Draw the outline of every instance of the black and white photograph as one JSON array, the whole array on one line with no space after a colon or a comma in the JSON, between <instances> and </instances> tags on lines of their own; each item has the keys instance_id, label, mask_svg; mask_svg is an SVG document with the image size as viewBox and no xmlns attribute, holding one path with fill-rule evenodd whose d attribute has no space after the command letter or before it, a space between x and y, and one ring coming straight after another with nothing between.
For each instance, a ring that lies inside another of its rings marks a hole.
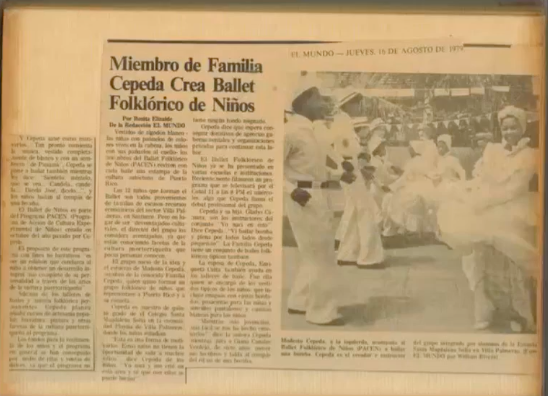
<instances>
[{"instance_id":1,"label":"black and white photograph","mask_svg":"<svg viewBox=\"0 0 548 396\"><path fill-rule=\"evenodd\" d=\"M536 299L539 268L538 237L539 204L538 169L539 99L534 76L511 75L407 74L327 71L323 72L302 72L292 83L284 115L284 181L282 331L338 331L474 333L534 333L536 328Z\"/></svg>"}]
</instances>

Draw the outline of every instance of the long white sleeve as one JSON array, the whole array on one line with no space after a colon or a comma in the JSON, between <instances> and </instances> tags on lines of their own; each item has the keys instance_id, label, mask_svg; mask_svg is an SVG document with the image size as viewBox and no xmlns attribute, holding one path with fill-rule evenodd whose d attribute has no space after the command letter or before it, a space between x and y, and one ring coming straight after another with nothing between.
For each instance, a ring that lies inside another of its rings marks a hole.
<instances>
[{"instance_id":1,"label":"long white sleeve","mask_svg":"<svg viewBox=\"0 0 548 396\"><path fill-rule=\"evenodd\" d=\"M500 178L498 183L491 186L483 197L481 204L483 207L498 205L512 200L523 194L528 192L529 188L529 184L532 178L537 171L537 166L536 157L532 149L520 153L518 158L507 157L507 161L516 161L513 166L513 170L505 176Z\"/></svg>"},{"instance_id":2,"label":"long white sleeve","mask_svg":"<svg viewBox=\"0 0 548 396\"><path fill-rule=\"evenodd\" d=\"M291 152L291 147L292 147L290 138L286 137L284 140L284 170L285 170L286 165L287 167L286 161ZM284 174L283 189L285 193L290 194L296 187L287 177L287 173L284 171Z\"/></svg>"}]
</instances>

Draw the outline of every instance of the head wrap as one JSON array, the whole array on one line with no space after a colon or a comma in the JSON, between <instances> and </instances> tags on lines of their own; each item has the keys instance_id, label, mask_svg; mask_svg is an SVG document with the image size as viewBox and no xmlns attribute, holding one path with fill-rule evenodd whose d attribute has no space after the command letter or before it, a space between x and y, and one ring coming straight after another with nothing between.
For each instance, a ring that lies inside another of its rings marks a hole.
<instances>
[{"instance_id":1,"label":"head wrap","mask_svg":"<svg viewBox=\"0 0 548 396\"><path fill-rule=\"evenodd\" d=\"M521 128L521 133L525 133L527 125L527 115L525 111L521 109L514 106L507 106L498 113L498 117L499 125L502 125L503 121L508 117L512 117L516 119Z\"/></svg>"},{"instance_id":2,"label":"head wrap","mask_svg":"<svg viewBox=\"0 0 548 396\"><path fill-rule=\"evenodd\" d=\"M444 142L449 150L452 146L452 137L448 134L441 134L437 139L438 143L440 142Z\"/></svg>"},{"instance_id":3,"label":"head wrap","mask_svg":"<svg viewBox=\"0 0 548 396\"><path fill-rule=\"evenodd\" d=\"M368 150L371 155L375 152L374 151L385 141L382 138L376 135L373 135L368 142Z\"/></svg>"}]
</instances>

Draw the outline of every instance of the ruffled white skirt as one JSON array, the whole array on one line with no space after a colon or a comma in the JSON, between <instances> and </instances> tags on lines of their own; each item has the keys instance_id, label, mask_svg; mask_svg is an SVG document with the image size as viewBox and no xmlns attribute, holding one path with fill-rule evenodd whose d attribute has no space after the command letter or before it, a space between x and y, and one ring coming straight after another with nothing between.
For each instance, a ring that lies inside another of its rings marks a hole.
<instances>
[{"instance_id":1,"label":"ruffled white skirt","mask_svg":"<svg viewBox=\"0 0 548 396\"><path fill-rule=\"evenodd\" d=\"M432 209L436 191L432 182L425 178L423 179L417 179L410 181L394 192L388 205L387 210L391 220L398 225L410 232L430 232L434 230L432 219Z\"/></svg>"},{"instance_id":2,"label":"ruffled white skirt","mask_svg":"<svg viewBox=\"0 0 548 396\"><path fill-rule=\"evenodd\" d=\"M537 204L536 195L525 193L508 202L478 210L474 209L474 203L487 191L460 192L454 189L453 194L454 198L440 203L437 213L437 219L441 239L455 249L463 249L470 250L474 244L483 243L490 245L508 257L517 264L531 270L538 258L538 252L535 241L536 240Z\"/></svg>"}]
</instances>

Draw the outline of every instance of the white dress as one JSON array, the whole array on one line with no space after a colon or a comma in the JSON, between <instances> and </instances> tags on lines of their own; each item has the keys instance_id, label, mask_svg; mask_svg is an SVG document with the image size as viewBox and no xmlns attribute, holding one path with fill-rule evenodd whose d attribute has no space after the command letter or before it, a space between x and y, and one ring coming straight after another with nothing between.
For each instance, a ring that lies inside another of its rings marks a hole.
<instances>
[{"instance_id":1,"label":"white dress","mask_svg":"<svg viewBox=\"0 0 548 396\"><path fill-rule=\"evenodd\" d=\"M446 154L438 158L436 169L431 176L434 181L434 185L436 189L433 199L436 205L440 205L443 202L453 199L455 193L459 193L463 188L463 183L466 179L466 173L457 157L453 156L449 153Z\"/></svg>"},{"instance_id":2,"label":"white dress","mask_svg":"<svg viewBox=\"0 0 548 396\"><path fill-rule=\"evenodd\" d=\"M538 202L534 194L529 193L529 182L538 169L535 151L528 147L518 148L508 152L501 143L491 144L486 147L476 171L477 177L470 181L460 193L455 193L453 199L440 205L437 215L442 238L446 243L455 248L467 248L476 243L487 243L523 267L531 270L538 257L534 239L531 235L532 228L536 226Z\"/></svg>"},{"instance_id":3,"label":"white dress","mask_svg":"<svg viewBox=\"0 0 548 396\"><path fill-rule=\"evenodd\" d=\"M423 141L424 145L420 155L413 157L405 166L403 175L389 187L394 193L389 206L388 210L391 220L401 227L410 232L430 232L435 230L431 207L433 204L436 192L434 184L431 175L436 169L439 155L434 141Z\"/></svg>"},{"instance_id":4,"label":"white dress","mask_svg":"<svg viewBox=\"0 0 548 396\"><path fill-rule=\"evenodd\" d=\"M357 263L361 267L380 263L384 261L385 255L376 219L379 209L359 169L358 156L361 151L361 147L351 119L346 113L341 112L335 118L331 128L335 131L334 149L340 156L340 164L345 158L353 164L356 180L350 184L340 182L345 195L345 207L342 218L336 233L336 239L340 241L337 257L337 261Z\"/></svg>"},{"instance_id":5,"label":"white dress","mask_svg":"<svg viewBox=\"0 0 548 396\"><path fill-rule=\"evenodd\" d=\"M377 221L381 228L382 236L392 236L398 234L398 228L391 219L389 212L393 193L384 191L382 187L391 185L400 177L392 169L393 165L387 158L378 156L373 156L370 161L370 164L375 167L374 178L370 188L377 205L380 209Z\"/></svg>"},{"instance_id":6,"label":"white dress","mask_svg":"<svg viewBox=\"0 0 548 396\"><path fill-rule=\"evenodd\" d=\"M454 248L466 251L462 264L474 293L476 322L490 322L496 312L520 322L529 330L535 329L531 293L531 287L536 276L539 257L535 241L536 210L538 202L534 194L529 193L529 182L538 169L534 150L523 146L507 151L502 144L489 144L485 149L483 156L476 164L473 174L475 176L459 194L455 190L454 199L442 203L438 211L438 220L441 233L441 239Z\"/></svg>"}]
</instances>

